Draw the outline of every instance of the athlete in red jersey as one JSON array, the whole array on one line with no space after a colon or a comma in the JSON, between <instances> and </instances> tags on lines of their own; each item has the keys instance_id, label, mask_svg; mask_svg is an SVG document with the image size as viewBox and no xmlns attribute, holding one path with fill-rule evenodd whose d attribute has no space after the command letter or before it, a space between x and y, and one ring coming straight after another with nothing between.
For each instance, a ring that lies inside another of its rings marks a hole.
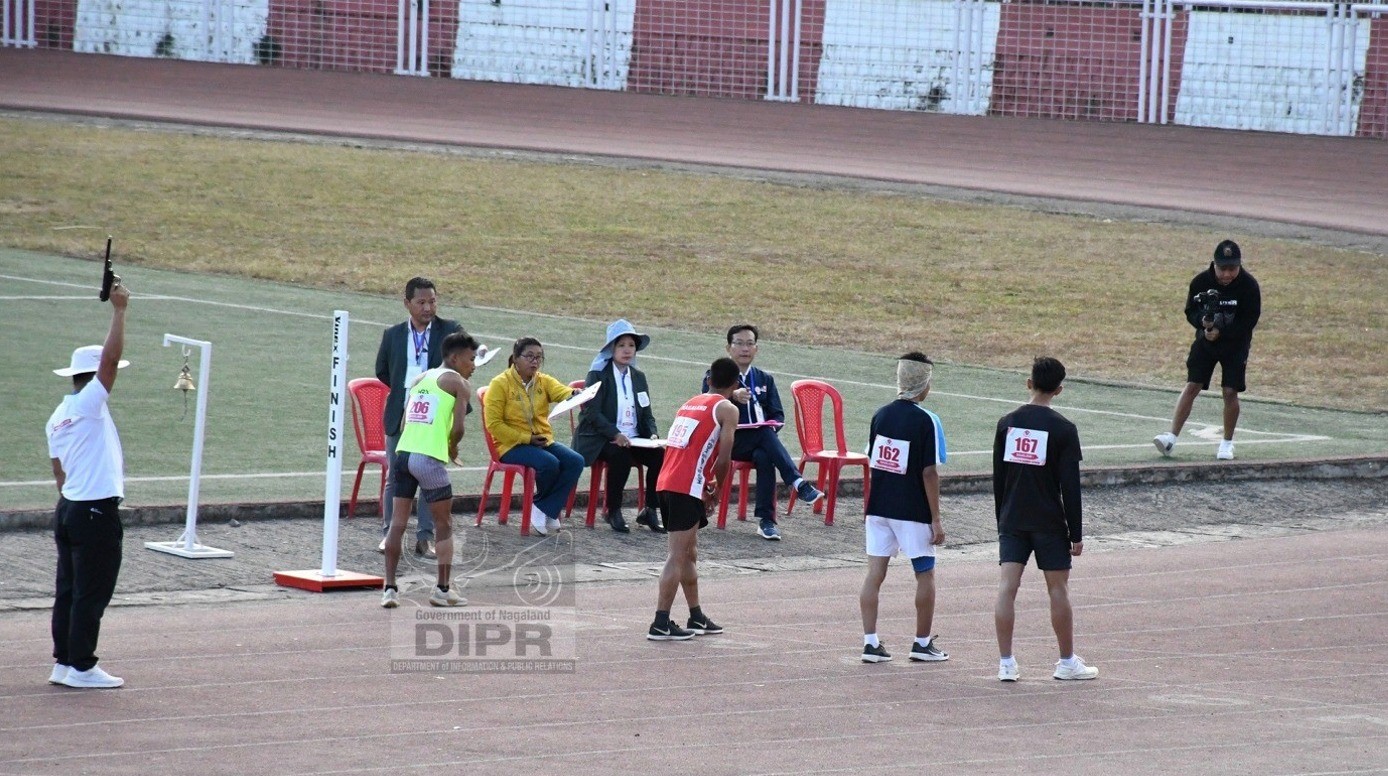
<instances>
[{"instance_id":1,"label":"athlete in red jersey","mask_svg":"<svg viewBox=\"0 0 1388 776\"><path fill-rule=\"evenodd\" d=\"M728 399L738 386L738 367L730 358L720 358L711 365L709 376L709 392L690 399L678 410L667 437L666 453L657 484L657 495L668 533L669 553L660 579L656 614L647 636L649 640L687 640L694 636L721 633L722 629L700 611L697 583L697 530L709 524L707 517L716 501L720 484L728 474L739 410ZM682 628L668 617L676 594L681 587L690 610L687 628Z\"/></svg>"}]
</instances>

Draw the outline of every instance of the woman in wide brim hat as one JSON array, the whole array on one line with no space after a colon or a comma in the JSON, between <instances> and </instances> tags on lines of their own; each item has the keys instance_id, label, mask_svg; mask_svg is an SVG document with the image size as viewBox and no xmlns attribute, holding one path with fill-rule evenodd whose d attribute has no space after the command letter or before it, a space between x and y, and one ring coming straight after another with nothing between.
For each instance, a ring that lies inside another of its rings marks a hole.
<instances>
[{"instance_id":1,"label":"woman in wide brim hat","mask_svg":"<svg viewBox=\"0 0 1388 776\"><path fill-rule=\"evenodd\" d=\"M625 488L633 466L644 467L643 506L638 513L637 523L664 534L664 525L656 507L655 486L663 460L663 448L632 446L632 439L659 439L659 431L652 411L647 378L634 364L636 353L649 346L650 336L637 332L629 321L620 318L607 327L605 344L594 359L584 385L601 384L596 396L583 406L572 445L589 467L601 459L607 468L605 488L606 520L614 531L625 534L630 531L622 511Z\"/></svg>"}]
</instances>

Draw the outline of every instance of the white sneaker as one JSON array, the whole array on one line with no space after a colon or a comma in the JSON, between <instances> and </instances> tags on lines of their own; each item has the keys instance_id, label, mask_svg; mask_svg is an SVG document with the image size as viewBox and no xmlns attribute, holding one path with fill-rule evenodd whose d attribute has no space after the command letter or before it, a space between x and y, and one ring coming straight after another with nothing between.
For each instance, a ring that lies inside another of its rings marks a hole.
<instances>
[{"instance_id":1,"label":"white sneaker","mask_svg":"<svg viewBox=\"0 0 1388 776\"><path fill-rule=\"evenodd\" d=\"M543 537L548 535L547 524L548 519L544 513L533 505L530 512L531 531Z\"/></svg>"},{"instance_id":2,"label":"white sneaker","mask_svg":"<svg viewBox=\"0 0 1388 776\"><path fill-rule=\"evenodd\" d=\"M1054 678L1058 680L1089 680L1097 678L1099 671L1097 667L1085 665L1082 659L1076 655L1073 659L1074 667L1066 667L1063 660L1057 662Z\"/></svg>"},{"instance_id":3,"label":"white sneaker","mask_svg":"<svg viewBox=\"0 0 1388 776\"><path fill-rule=\"evenodd\" d=\"M48 679L48 683L55 685L63 684L70 670L69 666L62 664L55 664Z\"/></svg>"},{"instance_id":4,"label":"white sneaker","mask_svg":"<svg viewBox=\"0 0 1388 776\"><path fill-rule=\"evenodd\" d=\"M383 591L381 606L388 609L397 608L399 605L399 592L394 588L385 588Z\"/></svg>"},{"instance_id":5,"label":"white sneaker","mask_svg":"<svg viewBox=\"0 0 1388 776\"><path fill-rule=\"evenodd\" d=\"M467 600L459 595L454 587L450 585L449 591L444 592L442 588L436 585L433 589L428 602L433 606L445 607L462 606L467 604Z\"/></svg>"},{"instance_id":6,"label":"white sneaker","mask_svg":"<svg viewBox=\"0 0 1388 776\"><path fill-rule=\"evenodd\" d=\"M1234 460L1234 444L1232 440L1222 440L1215 458L1219 460Z\"/></svg>"},{"instance_id":7,"label":"white sneaker","mask_svg":"<svg viewBox=\"0 0 1388 776\"><path fill-rule=\"evenodd\" d=\"M121 678L112 676L107 673L99 666L94 666L86 671L79 671L74 668L70 668L66 676L61 680L61 684L70 687L82 689L93 688L116 688L122 686L125 681Z\"/></svg>"},{"instance_id":8,"label":"white sneaker","mask_svg":"<svg viewBox=\"0 0 1388 776\"><path fill-rule=\"evenodd\" d=\"M1175 435L1169 432L1165 432L1157 435L1152 441L1163 457L1169 457L1173 449L1177 439Z\"/></svg>"},{"instance_id":9,"label":"white sneaker","mask_svg":"<svg viewBox=\"0 0 1388 776\"><path fill-rule=\"evenodd\" d=\"M548 532L553 533L558 532L563 529L560 520L556 518L546 518L546 527Z\"/></svg>"},{"instance_id":10,"label":"white sneaker","mask_svg":"<svg viewBox=\"0 0 1388 776\"><path fill-rule=\"evenodd\" d=\"M1000 661L998 676L998 680L1006 682L1016 682L1019 678L1019 668L1018 664L1014 662L1010 664L1006 663Z\"/></svg>"},{"instance_id":11,"label":"white sneaker","mask_svg":"<svg viewBox=\"0 0 1388 776\"><path fill-rule=\"evenodd\" d=\"M382 538L377 548L377 552L383 554L386 552L386 539Z\"/></svg>"}]
</instances>

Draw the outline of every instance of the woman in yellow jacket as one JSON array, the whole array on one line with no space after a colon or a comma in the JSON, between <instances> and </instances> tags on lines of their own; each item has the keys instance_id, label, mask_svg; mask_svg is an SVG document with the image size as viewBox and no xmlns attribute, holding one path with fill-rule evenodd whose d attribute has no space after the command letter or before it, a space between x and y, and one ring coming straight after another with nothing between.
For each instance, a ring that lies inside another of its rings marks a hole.
<instances>
[{"instance_id":1,"label":"woman in yellow jacket","mask_svg":"<svg viewBox=\"0 0 1388 776\"><path fill-rule=\"evenodd\" d=\"M518 464L535 470L536 490L531 516L531 529L543 537L561 527L557 516L563 509L584 468L584 458L563 444L556 442L548 417L551 405L570 398L575 391L555 378L540 371L544 359L543 346L535 337L522 337L515 342L507 369L491 381L485 395L484 408L487 429L495 441L500 462Z\"/></svg>"}]
</instances>

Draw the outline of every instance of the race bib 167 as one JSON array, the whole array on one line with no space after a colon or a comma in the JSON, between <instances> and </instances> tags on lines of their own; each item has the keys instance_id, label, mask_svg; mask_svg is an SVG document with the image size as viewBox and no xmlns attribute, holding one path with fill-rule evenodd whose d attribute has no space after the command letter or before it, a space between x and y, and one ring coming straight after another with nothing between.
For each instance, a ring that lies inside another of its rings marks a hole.
<instances>
[{"instance_id":1,"label":"race bib 167","mask_svg":"<svg viewBox=\"0 0 1388 776\"><path fill-rule=\"evenodd\" d=\"M1045 466L1047 458L1048 432L1044 431L1014 427L1009 427L1005 441L1003 458L1005 462L1026 465Z\"/></svg>"}]
</instances>

